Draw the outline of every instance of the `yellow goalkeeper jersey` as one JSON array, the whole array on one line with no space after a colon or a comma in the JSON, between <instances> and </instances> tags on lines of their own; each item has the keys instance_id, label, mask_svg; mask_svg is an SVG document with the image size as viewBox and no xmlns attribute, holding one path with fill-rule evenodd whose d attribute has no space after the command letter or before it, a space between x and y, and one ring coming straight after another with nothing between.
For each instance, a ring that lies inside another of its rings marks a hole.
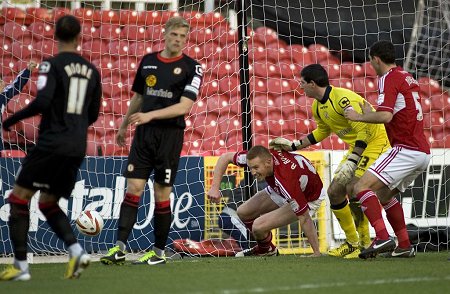
<instances>
[{"instance_id":1,"label":"yellow goalkeeper jersey","mask_svg":"<svg viewBox=\"0 0 450 294\"><path fill-rule=\"evenodd\" d=\"M312 108L313 115L318 127L311 133L317 143L328 137L333 132L353 149L356 141L360 140L368 144L376 140L387 140L387 136L385 128L383 124L372 124L361 122L354 122L349 120L344 117L344 109L350 106L360 113L362 112L361 108L359 104L363 102L364 98L352 91L344 88L328 86L322 101L313 100Z\"/></svg>"}]
</instances>

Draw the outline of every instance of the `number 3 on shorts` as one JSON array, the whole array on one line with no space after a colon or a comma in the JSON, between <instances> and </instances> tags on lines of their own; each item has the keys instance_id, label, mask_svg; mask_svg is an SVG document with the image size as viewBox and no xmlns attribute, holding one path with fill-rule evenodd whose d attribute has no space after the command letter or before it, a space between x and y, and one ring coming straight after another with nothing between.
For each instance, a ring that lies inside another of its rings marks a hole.
<instances>
[{"instance_id":1,"label":"number 3 on shorts","mask_svg":"<svg viewBox=\"0 0 450 294\"><path fill-rule=\"evenodd\" d=\"M171 175L171 169L166 169L165 172L166 176L164 182L168 184L170 183Z\"/></svg>"}]
</instances>

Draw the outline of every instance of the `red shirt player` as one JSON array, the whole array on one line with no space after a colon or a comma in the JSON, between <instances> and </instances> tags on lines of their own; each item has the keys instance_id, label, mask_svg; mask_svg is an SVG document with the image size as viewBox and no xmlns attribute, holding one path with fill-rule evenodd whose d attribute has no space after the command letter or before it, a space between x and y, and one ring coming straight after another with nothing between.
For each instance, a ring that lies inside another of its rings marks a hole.
<instances>
[{"instance_id":1,"label":"red shirt player","mask_svg":"<svg viewBox=\"0 0 450 294\"><path fill-rule=\"evenodd\" d=\"M427 169L430 159L430 148L423 131L423 116L418 83L411 75L395 65L395 52L394 45L388 41L378 41L370 49L370 58L371 64L379 76L379 86L378 107L376 112L372 112L369 105L363 105L361 115L351 108L346 111L345 116L351 120L372 123L384 123L392 148L383 154L379 158L368 170L354 187L354 192L371 224L376 232L376 238L372 243L370 247L362 251L359 257L364 259L374 257L379 253L388 252L391 257L415 257L415 249L411 246L406 227L402 208L395 196L400 192L404 192L417 176ZM398 240L397 248L394 240L390 238L381 214L380 202L385 210L387 218L393 228Z\"/></svg>"},{"instance_id":2,"label":"red shirt player","mask_svg":"<svg viewBox=\"0 0 450 294\"><path fill-rule=\"evenodd\" d=\"M268 186L260 191L236 209L238 216L254 236L257 243L255 247L236 253L237 257L254 255L261 256L271 256L278 255L278 250L272 242L271 230L290 224L296 220L300 221L301 227L308 239L314 252L313 256L320 256L317 232L310 216L317 211L326 195L320 178L310 161L301 155L282 151L270 150L262 146L254 146L248 152L244 151L227 153L221 155L215 167L213 179L208 196L213 202L220 202L221 194L219 189L221 180L229 163L241 166L247 166L256 179L266 181Z\"/></svg>"}]
</instances>

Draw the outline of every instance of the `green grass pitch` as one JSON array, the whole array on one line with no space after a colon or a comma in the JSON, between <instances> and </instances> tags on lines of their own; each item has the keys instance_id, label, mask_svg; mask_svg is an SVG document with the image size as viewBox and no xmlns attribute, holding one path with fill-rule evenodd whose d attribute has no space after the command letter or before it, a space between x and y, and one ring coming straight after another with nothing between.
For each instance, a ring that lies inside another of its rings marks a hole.
<instances>
[{"instance_id":1,"label":"green grass pitch","mask_svg":"<svg viewBox=\"0 0 450 294\"><path fill-rule=\"evenodd\" d=\"M204 294L215 293L232 294L255 293L328 293L337 294L343 293L382 294L395 293L404 294L419 293L423 294L442 293L450 293L450 252L439 253L419 253L415 259L390 259L378 258L371 260L347 260L325 256L318 258L310 258L298 256L284 256L265 258L187 258L170 262L164 265L152 266L126 264L122 266L105 266L97 262L92 263L79 280L66 280L62 278L66 264L31 264L32 280L27 282L0 282L0 293L56 293L60 294L81 293L123 293L127 294L148 293L163 293Z\"/></svg>"}]
</instances>

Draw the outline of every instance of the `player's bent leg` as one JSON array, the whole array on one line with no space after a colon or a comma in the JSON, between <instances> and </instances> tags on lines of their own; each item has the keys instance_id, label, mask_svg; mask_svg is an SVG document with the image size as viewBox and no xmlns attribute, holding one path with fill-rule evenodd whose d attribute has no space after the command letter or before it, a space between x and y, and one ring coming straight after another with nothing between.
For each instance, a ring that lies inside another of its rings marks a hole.
<instances>
[{"instance_id":1,"label":"player's bent leg","mask_svg":"<svg viewBox=\"0 0 450 294\"><path fill-rule=\"evenodd\" d=\"M238 207L237 212L239 218L244 222L250 220L254 220L263 214L267 213L276 209L280 206L274 203L269 194L264 189L258 192L254 195L248 200Z\"/></svg>"},{"instance_id":2,"label":"player's bent leg","mask_svg":"<svg viewBox=\"0 0 450 294\"><path fill-rule=\"evenodd\" d=\"M252 248L236 253L236 257L253 256L275 256L279 255L277 247L271 242L272 238L271 230L287 225L297 220L297 216L293 212L289 204L282 205L283 206L269 212L261 216L256 219L253 225L253 233L255 237L258 244Z\"/></svg>"},{"instance_id":3,"label":"player's bent leg","mask_svg":"<svg viewBox=\"0 0 450 294\"><path fill-rule=\"evenodd\" d=\"M65 276L66 279L75 279L79 278L82 272L89 266L91 259L89 255L87 253L83 252L81 255L70 257L69 263L68 263Z\"/></svg>"},{"instance_id":4,"label":"player's bent leg","mask_svg":"<svg viewBox=\"0 0 450 294\"><path fill-rule=\"evenodd\" d=\"M13 265L8 265L0 274L0 281L27 281L31 279L31 274L27 271L22 271L15 266Z\"/></svg>"}]
</instances>

